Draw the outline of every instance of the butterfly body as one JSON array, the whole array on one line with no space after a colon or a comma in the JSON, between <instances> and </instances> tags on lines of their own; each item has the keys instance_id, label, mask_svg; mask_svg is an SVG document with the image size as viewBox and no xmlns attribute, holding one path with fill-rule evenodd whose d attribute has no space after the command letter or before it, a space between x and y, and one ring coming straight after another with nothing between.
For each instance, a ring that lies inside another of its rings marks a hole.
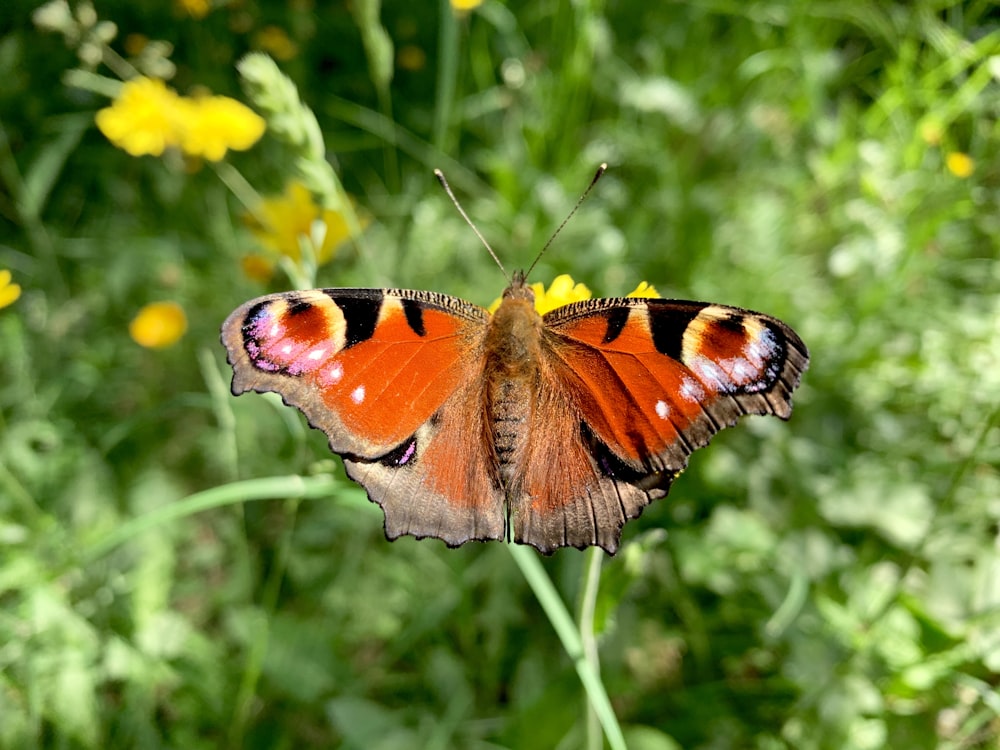
<instances>
[{"instance_id":1,"label":"butterfly body","mask_svg":"<svg viewBox=\"0 0 1000 750\"><path fill-rule=\"evenodd\" d=\"M746 414L791 415L790 396L809 360L806 348L790 327L766 315L708 303L628 298L599 299L570 304L542 316L535 311L532 288L517 273L495 314L452 296L410 290L332 289L276 294L250 301L233 312L223 326L223 340L234 368L233 393L275 391L328 435L331 449L342 456L348 473L384 511L386 536L437 537L454 547L467 541L510 538L549 553L560 546L600 546L612 554L618 547L622 526L653 500L664 496L692 451L706 444L714 433Z\"/></svg>"}]
</instances>

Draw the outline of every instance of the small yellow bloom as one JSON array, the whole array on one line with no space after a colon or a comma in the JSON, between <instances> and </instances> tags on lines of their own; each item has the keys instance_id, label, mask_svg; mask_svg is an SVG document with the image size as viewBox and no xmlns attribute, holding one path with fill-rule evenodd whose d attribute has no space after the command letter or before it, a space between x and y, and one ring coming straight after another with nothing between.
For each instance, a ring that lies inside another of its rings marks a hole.
<instances>
[{"instance_id":1,"label":"small yellow bloom","mask_svg":"<svg viewBox=\"0 0 1000 750\"><path fill-rule=\"evenodd\" d=\"M210 11L212 6L210 0L175 0L176 7L183 13L193 18L198 19L204 18Z\"/></svg>"},{"instance_id":2,"label":"small yellow bloom","mask_svg":"<svg viewBox=\"0 0 1000 750\"><path fill-rule=\"evenodd\" d=\"M142 308L131 322L129 326L129 332L132 339L141 346L148 348L163 348L171 346L183 336L187 328L186 316L181 306L174 302L152 302Z\"/></svg>"},{"instance_id":3,"label":"small yellow bloom","mask_svg":"<svg viewBox=\"0 0 1000 750\"><path fill-rule=\"evenodd\" d=\"M149 155L160 156L167 147L177 145L179 139L177 123L180 107L180 98L173 89L167 87L162 80L140 77L124 83L118 96L110 107L100 110L96 116L96 124L103 134L113 143L133 156Z\"/></svg>"},{"instance_id":4,"label":"small yellow bloom","mask_svg":"<svg viewBox=\"0 0 1000 750\"><path fill-rule=\"evenodd\" d=\"M236 99L223 96L201 96L192 98L185 98L181 103L180 109L183 114L180 132L181 146L185 153L212 161L220 161L229 149L240 151L247 150L260 139L266 128L265 120Z\"/></svg>"},{"instance_id":5,"label":"small yellow bloom","mask_svg":"<svg viewBox=\"0 0 1000 750\"><path fill-rule=\"evenodd\" d=\"M17 284L12 282L12 273L8 270L4 269L0 271L0 309L8 306L14 303L21 295L21 287Z\"/></svg>"},{"instance_id":6,"label":"small yellow bloom","mask_svg":"<svg viewBox=\"0 0 1000 750\"><path fill-rule=\"evenodd\" d=\"M592 295L591 291L583 284L574 282L571 276L567 274L561 274L554 279L546 291L542 282L536 282L529 285L534 293L535 297L535 308L538 313L543 315L550 311L574 302L590 299ZM497 298L487 309L494 313L501 303L501 298Z\"/></svg>"},{"instance_id":7,"label":"small yellow bloom","mask_svg":"<svg viewBox=\"0 0 1000 750\"><path fill-rule=\"evenodd\" d=\"M451 0L451 7L457 12L462 13L466 13L482 5L483 0Z\"/></svg>"},{"instance_id":8,"label":"small yellow bloom","mask_svg":"<svg viewBox=\"0 0 1000 750\"><path fill-rule=\"evenodd\" d=\"M315 251L317 264L324 264L332 258L338 246L351 236L345 216L335 211L322 209L314 200L308 188L300 182L293 181L288 183L282 195L264 199L254 217L247 217L250 228L262 245L277 254L285 256L297 263L301 262L301 242L316 239L316 221L322 222L322 239Z\"/></svg>"},{"instance_id":9,"label":"small yellow bloom","mask_svg":"<svg viewBox=\"0 0 1000 750\"><path fill-rule=\"evenodd\" d=\"M590 299L592 295L591 291L584 284L574 282L571 276L567 274L561 274L554 279L546 291L542 283L538 282L530 284L535 294L535 309L542 315L552 310L574 302Z\"/></svg>"},{"instance_id":10,"label":"small yellow bloom","mask_svg":"<svg viewBox=\"0 0 1000 750\"><path fill-rule=\"evenodd\" d=\"M946 155L946 165L949 171L955 176L961 178L968 178L975 172L975 162L968 154L961 152L952 152Z\"/></svg>"},{"instance_id":11,"label":"small yellow bloom","mask_svg":"<svg viewBox=\"0 0 1000 750\"><path fill-rule=\"evenodd\" d=\"M281 27L270 25L259 30L254 37L255 46L277 60L284 61L290 60L298 54L299 49L297 45Z\"/></svg>"},{"instance_id":12,"label":"small yellow bloom","mask_svg":"<svg viewBox=\"0 0 1000 750\"><path fill-rule=\"evenodd\" d=\"M661 296L655 288L646 281L642 281L635 290L626 295L626 297L635 298L660 298Z\"/></svg>"}]
</instances>

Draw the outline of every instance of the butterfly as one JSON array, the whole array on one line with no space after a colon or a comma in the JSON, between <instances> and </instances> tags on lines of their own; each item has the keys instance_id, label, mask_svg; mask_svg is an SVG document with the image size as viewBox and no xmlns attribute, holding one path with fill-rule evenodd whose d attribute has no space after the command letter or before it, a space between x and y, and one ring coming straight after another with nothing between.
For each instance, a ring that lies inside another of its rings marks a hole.
<instances>
[{"instance_id":1,"label":"butterfly","mask_svg":"<svg viewBox=\"0 0 1000 750\"><path fill-rule=\"evenodd\" d=\"M557 548L599 546L612 555L618 550L623 525L653 500L664 497L694 450L706 445L714 434L749 414L791 416L791 396L808 364L808 349L791 327L768 315L713 303L626 297L576 301L540 316L524 273L514 273L495 313L445 293L400 289L333 288L270 294L242 304L223 323L222 340L234 371L232 393L275 392L328 436L330 449L342 457L347 473L384 512L385 537L437 537L453 548L471 540L514 540L549 554Z\"/></svg>"}]
</instances>

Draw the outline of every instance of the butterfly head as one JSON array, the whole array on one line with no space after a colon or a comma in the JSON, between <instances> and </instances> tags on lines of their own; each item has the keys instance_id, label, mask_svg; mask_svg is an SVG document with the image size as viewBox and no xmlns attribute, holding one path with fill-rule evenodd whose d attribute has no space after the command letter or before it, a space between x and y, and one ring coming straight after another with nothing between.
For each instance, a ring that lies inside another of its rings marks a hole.
<instances>
[{"instance_id":1,"label":"butterfly head","mask_svg":"<svg viewBox=\"0 0 1000 750\"><path fill-rule=\"evenodd\" d=\"M510 284L504 291L502 297L505 300L525 300L534 306L535 294L531 286L527 284L525 271L518 270L513 273Z\"/></svg>"}]
</instances>

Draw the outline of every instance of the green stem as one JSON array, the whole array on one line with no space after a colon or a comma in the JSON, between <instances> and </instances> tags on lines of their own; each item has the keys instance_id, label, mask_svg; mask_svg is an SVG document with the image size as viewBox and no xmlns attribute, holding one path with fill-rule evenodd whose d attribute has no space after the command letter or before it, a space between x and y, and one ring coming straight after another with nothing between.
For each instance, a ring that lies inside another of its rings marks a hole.
<instances>
[{"instance_id":1,"label":"green stem","mask_svg":"<svg viewBox=\"0 0 1000 750\"><path fill-rule=\"evenodd\" d=\"M234 480L238 477L238 450L236 437L237 431L236 419L232 407L233 402L226 377L220 373L216 358L207 347L200 347L198 351L199 366L208 391L220 434L219 450L221 463L229 479Z\"/></svg>"},{"instance_id":2,"label":"green stem","mask_svg":"<svg viewBox=\"0 0 1000 750\"><path fill-rule=\"evenodd\" d=\"M242 503L246 501L277 498L296 499L308 499L332 495L343 485L329 476L303 477L292 475L287 476L246 480L227 484L193 494L175 503L159 507L152 511L129 519L82 551L79 562L84 564L96 560L144 532L170 522L196 514L209 509Z\"/></svg>"},{"instance_id":3,"label":"green stem","mask_svg":"<svg viewBox=\"0 0 1000 750\"><path fill-rule=\"evenodd\" d=\"M585 583L581 600L579 618L579 630L585 657L595 675L600 676L599 654L594 629L594 620L600 581L600 576L604 552L599 547L594 547L589 550ZM586 704L586 725L587 747L591 750L599 750L602 746L598 717L589 699Z\"/></svg>"},{"instance_id":4,"label":"green stem","mask_svg":"<svg viewBox=\"0 0 1000 750\"><path fill-rule=\"evenodd\" d=\"M530 548L510 543L508 549L546 614L575 668L588 697L589 702L597 716L612 750L626 750L625 740L606 691L600 678L587 658L582 640L570 615L534 551Z\"/></svg>"},{"instance_id":5,"label":"green stem","mask_svg":"<svg viewBox=\"0 0 1000 750\"><path fill-rule=\"evenodd\" d=\"M259 194L239 170L226 161L210 162L213 168L219 178L229 189L245 208L258 219L261 202L261 198Z\"/></svg>"}]
</instances>

